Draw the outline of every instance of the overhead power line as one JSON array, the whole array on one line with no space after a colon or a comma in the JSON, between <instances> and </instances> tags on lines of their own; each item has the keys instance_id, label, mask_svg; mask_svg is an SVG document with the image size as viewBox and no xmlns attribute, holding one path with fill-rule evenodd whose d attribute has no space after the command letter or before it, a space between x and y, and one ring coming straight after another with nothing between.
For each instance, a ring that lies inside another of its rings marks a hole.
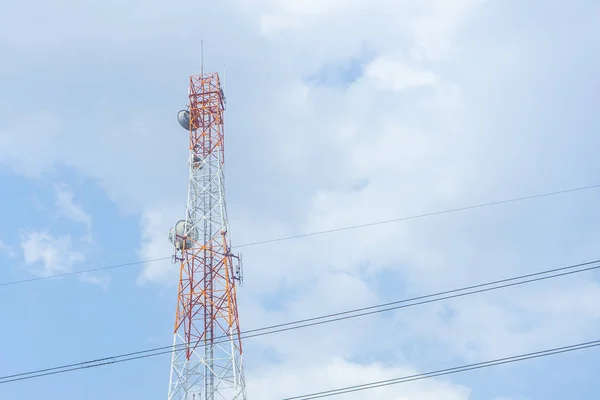
<instances>
[{"instance_id":1,"label":"overhead power line","mask_svg":"<svg viewBox=\"0 0 600 400\"><path fill-rule=\"evenodd\" d=\"M240 245L233 246L233 248L241 248L308 237L327 234L368 227L399 222L452 213L499 205L552 196L600 188L600 184L574 188L508 199L449 209L428 213L362 224L354 225L319 231L252 242ZM0 283L0 287L9 286L43 280L101 271L154 262L169 260L171 257L158 258L126 263L91 269L84 270L14 281Z\"/></svg>"},{"instance_id":2,"label":"overhead power line","mask_svg":"<svg viewBox=\"0 0 600 400\"><path fill-rule=\"evenodd\" d=\"M576 351L590 348L600 346L600 340L592 341L568 346L560 347L508 357L477 363L465 365L418 374L385 380L324 391L298 396L285 398L282 400L310 400L334 396L393 385L458 373L472 370L481 369L504 364L512 363L564 353Z\"/></svg>"},{"instance_id":3,"label":"overhead power line","mask_svg":"<svg viewBox=\"0 0 600 400\"><path fill-rule=\"evenodd\" d=\"M448 209L435 212L421 214L410 216L362 224L343 227L320 231L284 237L261 241L235 246L237 248L264 244L325 234L374 226L393 223L452 213L470 210L504 204L517 202L569 193L588 190L596 188L600 188L600 184L593 185L545 193L490 202L474 205Z\"/></svg>"},{"instance_id":4,"label":"overhead power line","mask_svg":"<svg viewBox=\"0 0 600 400\"><path fill-rule=\"evenodd\" d=\"M330 323L349 319L437 302L529 283L600 269L600 260L587 262L514 277L445 291L372 306L359 308L270 326L244 331L241 336L245 339ZM23 380L101 366L129 361L171 353L174 347L170 345L82 362L70 364L0 377L0 384ZM217 337L215 344L225 342L224 337Z\"/></svg>"},{"instance_id":5,"label":"overhead power line","mask_svg":"<svg viewBox=\"0 0 600 400\"><path fill-rule=\"evenodd\" d=\"M162 258L158 258L126 263L112 265L108 266L84 270L65 273L55 274L47 276L38 277L21 280L0 283L0 287L9 286L26 283L50 279L76 275L107 270L148 263L170 259L172 257L164 257Z\"/></svg>"}]
</instances>

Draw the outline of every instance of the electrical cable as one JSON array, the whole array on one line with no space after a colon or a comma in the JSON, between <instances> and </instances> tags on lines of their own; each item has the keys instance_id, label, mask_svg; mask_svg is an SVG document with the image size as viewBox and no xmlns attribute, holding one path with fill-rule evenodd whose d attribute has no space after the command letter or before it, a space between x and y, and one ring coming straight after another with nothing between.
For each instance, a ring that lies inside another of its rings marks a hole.
<instances>
[{"instance_id":1,"label":"electrical cable","mask_svg":"<svg viewBox=\"0 0 600 400\"><path fill-rule=\"evenodd\" d=\"M321 235L343 231L356 229L411 220L469 210L516 202L546 197L598 188L600 188L600 184L586 186L562 190L521 197L514 198L451 209L399 218L380 221L325 230L265 240L234 246L231 248L240 248L272 243L313 236ZM21 280L0 283L0 287L9 286L61 277L100 271L147 263L167 260L172 258L169 257L151 259L91 269Z\"/></svg>"},{"instance_id":2,"label":"electrical cable","mask_svg":"<svg viewBox=\"0 0 600 400\"><path fill-rule=\"evenodd\" d=\"M480 204L449 209L428 213L374 222L337 228L315 232L284 237L261 241L235 246L237 248L259 245L276 242L325 234L380 225L393 223L445 214L470 210L504 204L540 198L563 194L580 191L588 190L600 187L600 184L563 190L527 196L489 202Z\"/></svg>"},{"instance_id":3,"label":"electrical cable","mask_svg":"<svg viewBox=\"0 0 600 400\"><path fill-rule=\"evenodd\" d=\"M420 380L463 372L471 370L481 369L504 364L512 363L564 353L576 351L600 346L600 340L560 347L534 352L477 363L465 365L418 374L391 379L374 382L324 391L312 393L304 395L285 398L281 400L309 400L340 395L349 393Z\"/></svg>"},{"instance_id":4,"label":"electrical cable","mask_svg":"<svg viewBox=\"0 0 600 400\"><path fill-rule=\"evenodd\" d=\"M600 269L600 260L596 260L514 277L465 287L397 301L304 319L245 331L240 334L240 339L245 339L293 330L370 315L437 302L479 293L575 274ZM23 380L65 372L111 364L170 353L185 343L177 346L170 345L87 361L0 377L0 384ZM218 336L213 344L226 343L225 336ZM202 343L197 347L204 347Z\"/></svg>"},{"instance_id":5,"label":"electrical cable","mask_svg":"<svg viewBox=\"0 0 600 400\"><path fill-rule=\"evenodd\" d=\"M20 284L49 279L69 276L82 274L92 272L102 271L112 269L120 268L128 266L136 265L170 259L172 257L165 257L161 258L158 258L127 263L111 265L109 266L90 269L65 273L55 274L47 276L38 277L15 281L7 282L0 283L0 287Z\"/></svg>"}]
</instances>

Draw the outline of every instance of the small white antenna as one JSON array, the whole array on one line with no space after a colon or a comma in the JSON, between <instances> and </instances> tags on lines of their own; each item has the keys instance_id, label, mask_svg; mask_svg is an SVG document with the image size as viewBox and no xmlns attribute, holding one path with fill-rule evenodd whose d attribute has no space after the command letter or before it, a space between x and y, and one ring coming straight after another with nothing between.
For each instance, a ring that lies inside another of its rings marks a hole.
<instances>
[{"instance_id":1,"label":"small white antenna","mask_svg":"<svg viewBox=\"0 0 600 400\"><path fill-rule=\"evenodd\" d=\"M224 104L226 105L227 102L225 94L226 92L226 66L224 63L223 68L223 80L222 89Z\"/></svg>"},{"instance_id":2,"label":"small white antenna","mask_svg":"<svg viewBox=\"0 0 600 400\"><path fill-rule=\"evenodd\" d=\"M201 40L201 75L204 75L203 71L204 57L203 44L203 40Z\"/></svg>"}]
</instances>

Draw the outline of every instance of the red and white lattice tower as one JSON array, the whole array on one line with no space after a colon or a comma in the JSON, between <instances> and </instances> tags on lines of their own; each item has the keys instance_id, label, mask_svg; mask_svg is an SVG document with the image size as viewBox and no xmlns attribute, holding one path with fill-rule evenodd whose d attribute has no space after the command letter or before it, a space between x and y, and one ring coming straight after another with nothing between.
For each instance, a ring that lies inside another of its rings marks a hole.
<instances>
[{"instance_id":1,"label":"red and white lattice tower","mask_svg":"<svg viewBox=\"0 0 600 400\"><path fill-rule=\"evenodd\" d=\"M246 396L242 360L242 348L236 294L236 283L242 282L240 257L232 254L228 240L228 222L226 210L224 179L224 141L223 118L225 101L218 73L191 75L190 80L188 109L179 112L178 119L181 125L189 131L189 183L186 218L178 222L170 231L169 238L174 246L174 262L181 262L169 391L167 399L204 400L245 400Z\"/></svg>"}]
</instances>

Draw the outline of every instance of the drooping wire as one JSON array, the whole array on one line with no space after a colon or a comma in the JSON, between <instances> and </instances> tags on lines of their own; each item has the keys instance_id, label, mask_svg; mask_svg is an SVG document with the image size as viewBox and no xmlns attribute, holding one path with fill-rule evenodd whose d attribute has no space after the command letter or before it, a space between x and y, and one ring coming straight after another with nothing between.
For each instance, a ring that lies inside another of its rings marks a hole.
<instances>
[{"instance_id":1,"label":"drooping wire","mask_svg":"<svg viewBox=\"0 0 600 400\"><path fill-rule=\"evenodd\" d=\"M319 231L252 242L235 246L231 248L242 248L308 237L327 234L368 227L399 222L452 213L505 204L558 195L600 188L600 184L598 184L544 193L496 201L428 213L399 218L349 226ZM126 263L91 269L77 271L46 276L0 283L0 287L9 286L44 280L112 269L116 269L124 267L167 260L171 259L171 257L158 258Z\"/></svg>"},{"instance_id":2,"label":"drooping wire","mask_svg":"<svg viewBox=\"0 0 600 400\"><path fill-rule=\"evenodd\" d=\"M432 303L530 283L600 269L600 260L586 262L514 277L445 291L372 306L364 307L270 326L248 330L241 333L241 340L335 322ZM0 384L29 379L66 372L112 364L161 355L170 353L186 344L165 346L87 361L0 377ZM225 336L218 336L213 344L226 343ZM197 347L203 347L202 343Z\"/></svg>"},{"instance_id":3,"label":"drooping wire","mask_svg":"<svg viewBox=\"0 0 600 400\"><path fill-rule=\"evenodd\" d=\"M600 340L596 340L567 346L560 347L508 357L477 363L465 365L418 374L391 379L340 388L297 396L285 398L281 400L310 400L333 396L398 384L421 380L473 370L486 368L499 365L518 362L536 358L581 350L590 348L600 346Z\"/></svg>"},{"instance_id":4,"label":"drooping wire","mask_svg":"<svg viewBox=\"0 0 600 400\"><path fill-rule=\"evenodd\" d=\"M172 257L165 257L161 258L158 258L127 263L111 265L109 266L90 269L70 272L38 277L15 281L7 282L0 283L0 287L6 286L10 286L20 284L27 283L55 278L65 277L93 272L103 271L111 269L123 268L124 267L166 260L170 259Z\"/></svg>"},{"instance_id":5,"label":"drooping wire","mask_svg":"<svg viewBox=\"0 0 600 400\"><path fill-rule=\"evenodd\" d=\"M400 222L410 220L470 210L504 204L552 196L574 192L588 190L596 188L600 188L600 184L563 190L545 193L490 202L474 205L448 209L435 212L421 214L410 216L368 223L337 228L315 232L278 238L239 245L234 247L239 248L289 240L350 230L380 225Z\"/></svg>"}]
</instances>

